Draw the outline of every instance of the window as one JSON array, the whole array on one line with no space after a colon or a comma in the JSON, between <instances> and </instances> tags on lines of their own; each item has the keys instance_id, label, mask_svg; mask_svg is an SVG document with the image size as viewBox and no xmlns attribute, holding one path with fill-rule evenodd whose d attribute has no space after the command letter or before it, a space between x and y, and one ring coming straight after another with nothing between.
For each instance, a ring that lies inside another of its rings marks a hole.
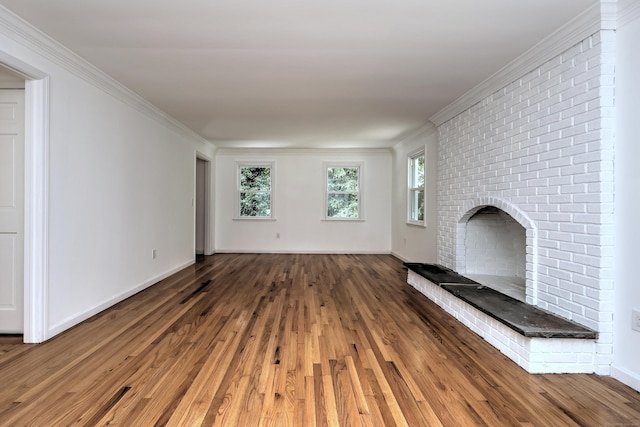
<instances>
[{"instance_id":1,"label":"window","mask_svg":"<svg viewBox=\"0 0 640 427\"><path fill-rule=\"evenodd\" d=\"M261 163L243 164L237 163L237 189L236 218L243 219L273 219L273 177L274 167L273 163Z\"/></svg>"},{"instance_id":2,"label":"window","mask_svg":"<svg viewBox=\"0 0 640 427\"><path fill-rule=\"evenodd\" d=\"M329 164L325 164L325 176L326 180L325 185L325 219L352 220L357 220L362 219L362 185L361 180L362 168L362 164L347 164L343 165Z\"/></svg>"},{"instance_id":3,"label":"window","mask_svg":"<svg viewBox=\"0 0 640 427\"><path fill-rule=\"evenodd\" d=\"M409 156L408 163L408 223L425 226L425 151L422 150Z\"/></svg>"}]
</instances>

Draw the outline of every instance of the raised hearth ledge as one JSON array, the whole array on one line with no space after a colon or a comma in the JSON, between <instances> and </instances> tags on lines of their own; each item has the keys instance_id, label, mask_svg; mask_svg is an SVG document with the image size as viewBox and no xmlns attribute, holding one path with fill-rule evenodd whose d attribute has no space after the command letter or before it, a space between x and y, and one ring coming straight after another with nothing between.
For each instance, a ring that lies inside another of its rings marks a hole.
<instances>
[{"instance_id":1,"label":"raised hearth ledge","mask_svg":"<svg viewBox=\"0 0 640 427\"><path fill-rule=\"evenodd\" d=\"M447 291L526 337L555 338L597 339L597 333L590 329L513 298L465 277L448 268L432 264L405 263L406 267Z\"/></svg>"},{"instance_id":2,"label":"raised hearth ledge","mask_svg":"<svg viewBox=\"0 0 640 427\"><path fill-rule=\"evenodd\" d=\"M479 309L473 304L467 301L474 298L460 298L465 292L455 291L456 288L476 288L480 285L450 270L440 266L406 263L408 270L407 282L489 343L530 373L595 373L596 333L586 328L573 338L557 331L550 335L540 331L531 330L533 336L526 336L513 327ZM436 271L435 283L414 270L422 271ZM454 283L464 281L462 285ZM570 325L577 325L570 321Z\"/></svg>"}]
</instances>

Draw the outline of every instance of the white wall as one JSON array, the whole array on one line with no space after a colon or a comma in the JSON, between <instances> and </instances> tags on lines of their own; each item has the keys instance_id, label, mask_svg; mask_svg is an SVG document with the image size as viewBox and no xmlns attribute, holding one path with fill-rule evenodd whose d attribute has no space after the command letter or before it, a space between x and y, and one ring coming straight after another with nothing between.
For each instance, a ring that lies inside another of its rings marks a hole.
<instances>
[{"instance_id":1,"label":"white wall","mask_svg":"<svg viewBox=\"0 0 640 427\"><path fill-rule=\"evenodd\" d=\"M405 261L414 262L435 263L437 259L437 170L438 148L435 127L429 126L421 132L416 134L395 146L393 152L393 175L392 254ZM407 224L407 196L408 156L414 152L425 147L426 160L425 183L425 205L426 227Z\"/></svg>"},{"instance_id":2,"label":"white wall","mask_svg":"<svg viewBox=\"0 0 640 427\"><path fill-rule=\"evenodd\" d=\"M171 132L155 121L139 114L96 89L76 79L52 76L57 84L52 85L50 168L50 326L54 328L74 322L78 314L112 299L194 260L194 231L192 199L194 192L194 146L183 137ZM65 99L65 105L56 104L55 99ZM156 249L156 260L151 257L152 249Z\"/></svg>"},{"instance_id":3,"label":"white wall","mask_svg":"<svg viewBox=\"0 0 640 427\"><path fill-rule=\"evenodd\" d=\"M619 5L620 15L617 36L616 91L616 113L617 117L615 167L616 190L615 211L616 234L615 269L614 354L612 369L612 375L640 391L640 333L631 329L631 309L640 310L640 286L638 271L638 245L640 241L640 170L638 163L640 156L640 144L638 140L640 133L640 55L638 55L638 44L640 40L640 3L634 0L620 0Z\"/></svg>"},{"instance_id":4,"label":"white wall","mask_svg":"<svg viewBox=\"0 0 640 427\"><path fill-rule=\"evenodd\" d=\"M47 307L38 307L46 313L45 338L49 338L176 270L193 262L195 245L193 199L194 195L195 151L210 153L212 148L162 115L97 71L88 66L65 49L23 23L17 23L24 31L19 33L1 23L14 18L5 10L0 8L0 53L3 57L23 63L49 77L49 168L48 173L49 205L48 242ZM157 258L152 260L152 249L157 249ZM25 32L30 34L29 40L22 38Z\"/></svg>"},{"instance_id":5,"label":"white wall","mask_svg":"<svg viewBox=\"0 0 640 427\"><path fill-rule=\"evenodd\" d=\"M391 219L391 153L386 150L334 151L312 150L240 150L218 149L216 157L216 192L215 215L216 243L215 248L217 252L356 253L389 253L391 249L390 225ZM274 201L275 221L255 220L234 220L235 161L275 161L275 188ZM323 162L363 162L363 185L364 221L322 221L324 177Z\"/></svg>"}]
</instances>

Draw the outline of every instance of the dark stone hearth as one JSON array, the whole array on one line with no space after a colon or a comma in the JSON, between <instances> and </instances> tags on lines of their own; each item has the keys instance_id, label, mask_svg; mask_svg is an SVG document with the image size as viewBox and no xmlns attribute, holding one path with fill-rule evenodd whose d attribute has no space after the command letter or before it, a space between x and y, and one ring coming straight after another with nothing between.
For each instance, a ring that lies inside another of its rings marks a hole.
<instances>
[{"instance_id":1,"label":"dark stone hearth","mask_svg":"<svg viewBox=\"0 0 640 427\"><path fill-rule=\"evenodd\" d=\"M413 263L404 263L407 268L435 284L479 310L492 317L519 333L527 337L558 338L597 339L597 332L571 321L567 320L528 304L524 303L464 277L452 270L438 265Z\"/></svg>"},{"instance_id":2,"label":"dark stone hearth","mask_svg":"<svg viewBox=\"0 0 640 427\"><path fill-rule=\"evenodd\" d=\"M470 279L460 275L451 269L435 264L409 263L404 263L405 267L420 275L435 284L440 285L447 283L456 284L466 284L479 285L478 283Z\"/></svg>"}]
</instances>

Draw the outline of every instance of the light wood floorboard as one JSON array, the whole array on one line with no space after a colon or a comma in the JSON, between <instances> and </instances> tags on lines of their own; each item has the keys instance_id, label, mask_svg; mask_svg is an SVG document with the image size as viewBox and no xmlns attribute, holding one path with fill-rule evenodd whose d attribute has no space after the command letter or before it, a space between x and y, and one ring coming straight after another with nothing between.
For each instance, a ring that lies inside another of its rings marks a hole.
<instances>
[{"instance_id":1,"label":"light wood floorboard","mask_svg":"<svg viewBox=\"0 0 640 427\"><path fill-rule=\"evenodd\" d=\"M397 259L387 255L331 255L221 254L209 257L42 344L25 346L15 337L0 337L0 426L120 425L125 426L586 426L640 426L640 394L613 379L591 375L530 375L406 284L406 273Z\"/></svg>"}]
</instances>

